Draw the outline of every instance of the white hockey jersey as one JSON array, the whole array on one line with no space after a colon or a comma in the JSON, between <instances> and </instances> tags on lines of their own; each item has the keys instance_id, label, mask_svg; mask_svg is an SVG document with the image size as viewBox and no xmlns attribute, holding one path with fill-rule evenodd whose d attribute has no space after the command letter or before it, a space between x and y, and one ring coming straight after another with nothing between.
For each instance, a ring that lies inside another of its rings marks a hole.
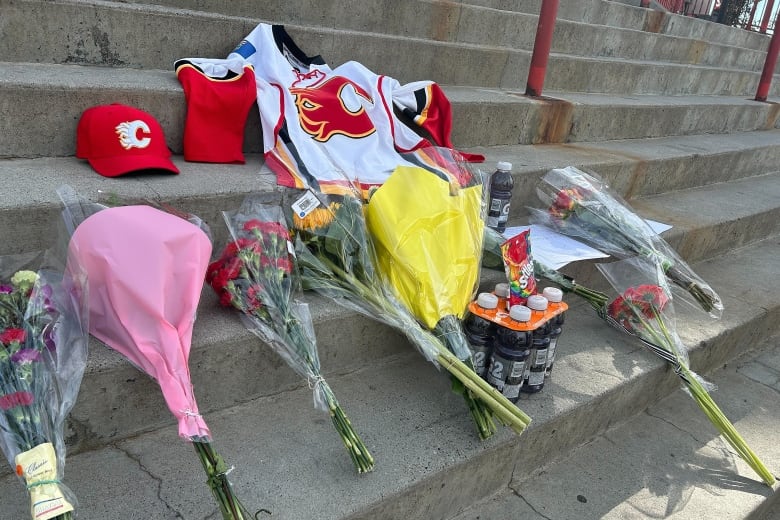
<instances>
[{"instance_id":1,"label":"white hockey jersey","mask_svg":"<svg viewBox=\"0 0 780 520\"><path fill-rule=\"evenodd\" d=\"M227 60L234 65L240 60L251 65L256 77L257 101L260 115L266 164L275 172L279 185L302 188L310 187L328 191L327 184L343 184L344 180L359 184L365 193L370 187L382 184L398 165L419 166L427 162L425 153L409 153L430 146L450 147L451 115L450 103L439 86L431 81L420 81L402 85L395 79L374 73L359 63L351 61L331 69L320 56L310 57L303 53L281 25L260 24L231 52ZM394 113L394 106L429 135L433 143L422 137ZM464 159L476 162L484 160L483 156L463 154Z\"/></svg>"}]
</instances>

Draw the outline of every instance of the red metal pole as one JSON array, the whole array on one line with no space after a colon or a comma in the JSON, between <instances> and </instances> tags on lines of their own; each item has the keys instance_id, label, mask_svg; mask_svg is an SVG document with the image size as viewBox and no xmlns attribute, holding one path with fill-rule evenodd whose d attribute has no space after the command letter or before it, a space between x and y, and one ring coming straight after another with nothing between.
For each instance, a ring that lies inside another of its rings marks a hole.
<instances>
[{"instance_id":1,"label":"red metal pole","mask_svg":"<svg viewBox=\"0 0 780 520\"><path fill-rule=\"evenodd\" d=\"M760 0L754 0L753 6L751 10L749 18L746 29L750 31L752 31L755 14L757 9L757 5L759 1Z\"/></svg>"},{"instance_id":2,"label":"red metal pole","mask_svg":"<svg viewBox=\"0 0 780 520\"><path fill-rule=\"evenodd\" d=\"M644 8L648 8L650 5L650 0L641 0L640 5L640 7Z\"/></svg>"},{"instance_id":3,"label":"red metal pole","mask_svg":"<svg viewBox=\"0 0 780 520\"><path fill-rule=\"evenodd\" d=\"M774 5L775 0L767 0L764 15L761 24L759 33L766 34Z\"/></svg>"},{"instance_id":4,"label":"red metal pole","mask_svg":"<svg viewBox=\"0 0 780 520\"><path fill-rule=\"evenodd\" d=\"M531 96L541 96L552 40L555 23L559 4L559 0L543 0L538 20L537 30L527 83L526 95Z\"/></svg>"},{"instance_id":5,"label":"red metal pole","mask_svg":"<svg viewBox=\"0 0 780 520\"><path fill-rule=\"evenodd\" d=\"M780 49L780 31L775 30L772 36L766 58L764 67L755 99L757 101L766 102L772 78ZM777 24L777 18L775 24Z\"/></svg>"}]
</instances>

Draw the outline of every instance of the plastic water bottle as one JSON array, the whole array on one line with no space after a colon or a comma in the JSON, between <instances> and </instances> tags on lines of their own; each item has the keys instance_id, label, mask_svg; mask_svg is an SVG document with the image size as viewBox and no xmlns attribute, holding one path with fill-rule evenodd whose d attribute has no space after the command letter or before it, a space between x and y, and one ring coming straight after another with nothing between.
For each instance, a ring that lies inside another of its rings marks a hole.
<instances>
[{"instance_id":1,"label":"plastic water bottle","mask_svg":"<svg viewBox=\"0 0 780 520\"><path fill-rule=\"evenodd\" d=\"M513 180L511 172L512 163L502 161L497 163L497 170L492 174L490 182L490 192L489 209L487 219L487 226L500 233L505 231L508 219L513 186Z\"/></svg>"},{"instance_id":2,"label":"plastic water bottle","mask_svg":"<svg viewBox=\"0 0 780 520\"><path fill-rule=\"evenodd\" d=\"M476 314L469 313L464 320L464 331L468 340L472 355L474 370L480 377L484 378L488 362L492 349L492 343L495 326L493 322ZM475 304L484 309L495 309L498 305L498 297L490 293L480 293Z\"/></svg>"},{"instance_id":3,"label":"plastic water bottle","mask_svg":"<svg viewBox=\"0 0 780 520\"><path fill-rule=\"evenodd\" d=\"M532 333L532 344L529 358L526 369L525 378L521 391L525 393L537 393L543 389L550 341L550 321L548 320L542 325L536 328ZM528 298L528 306L532 311L532 315L546 312L548 305L548 299L541 295L533 295Z\"/></svg>"},{"instance_id":4,"label":"plastic water bottle","mask_svg":"<svg viewBox=\"0 0 780 520\"><path fill-rule=\"evenodd\" d=\"M487 381L511 402L517 402L524 379L526 363L529 355L532 335L530 331L515 330L508 327L497 327L494 340L494 348L490 358L490 362L487 374ZM517 305L510 308L510 319L519 322L527 322L531 316L531 310L524 306Z\"/></svg>"},{"instance_id":5,"label":"plastic water bottle","mask_svg":"<svg viewBox=\"0 0 780 520\"><path fill-rule=\"evenodd\" d=\"M565 320L565 312L561 312L551 319L551 324L549 337L550 341L547 360L546 373L546 377L549 377L552 370L556 355L558 339L562 332L562 327ZM551 309L562 302L563 293L559 288L553 287L545 287L542 294L547 298Z\"/></svg>"}]
</instances>

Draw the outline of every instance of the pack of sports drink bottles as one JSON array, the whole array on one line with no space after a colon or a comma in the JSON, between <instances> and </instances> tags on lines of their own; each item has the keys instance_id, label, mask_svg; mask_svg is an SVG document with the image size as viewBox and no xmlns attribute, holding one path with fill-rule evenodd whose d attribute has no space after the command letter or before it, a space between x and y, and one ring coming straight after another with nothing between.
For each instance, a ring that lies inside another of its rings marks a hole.
<instances>
[{"instance_id":1,"label":"pack of sports drink bottles","mask_svg":"<svg viewBox=\"0 0 780 520\"><path fill-rule=\"evenodd\" d=\"M512 402L518 402L521 393L532 394L541 391L553 368L557 346L568 306L563 300L563 293L558 287L546 287L538 294L531 251L530 229L508 239L501 246L503 260L508 282L496 284L494 292L482 292L469 305L464 327L472 352L472 358L475 371ZM504 232L512 186L509 163L500 163L493 176L501 182L491 184L491 208L497 217L492 221L488 219L487 225L499 233Z\"/></svg>"},{"instance_id":2,"label":"pack of sports drink bottles","mask_svg":"<svg viewBox=\"0 0 780 520\"><path fill-rule=\"evenodd\" d=\"M555 287L545 287L541 294L529 295L525 304L509 305L509 283L498 283L493 292L482 292L469 306L469 312L464 321L464 328L471 347L475 371L512 402L517 402L521 393L532 394L541 391L553 368L557 346L568 306L562 299L562 291Z\"/></svg>"}]
</instances>

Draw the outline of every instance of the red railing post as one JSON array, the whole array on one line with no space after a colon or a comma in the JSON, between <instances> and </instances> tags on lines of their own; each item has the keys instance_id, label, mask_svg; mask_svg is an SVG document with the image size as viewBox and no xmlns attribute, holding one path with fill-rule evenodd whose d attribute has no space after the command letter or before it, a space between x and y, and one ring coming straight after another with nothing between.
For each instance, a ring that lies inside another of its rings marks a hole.
<instances>
[{"instance_id":1,"label":"red railing post","mask_svg":"<svg viewBox=\"0 0 780 520\"><path fill-rule=\"evenodd\" d=\"M752 6L748 22L746 28L747 30L752 31L753 29L753 24L756 11L759 0L753 0L753 6Z\"/></svg>"},{"instance_id":2,"label":"red railing post","mask_svg":"<svg viewBox=\"0 0 780 520\"><path fill-rule=\"evenodd\" d=\"M756 101L766 102L778 55L780 52L780 31L775 30L772 35L763 70L755 98Z\"/></svg>"},{"instance_id":3,"label":"red railing post","mask_svg":"<svg viewBox=\"0 0 780 520\"><path fill-rule=\"evenodd\" d=\"M775 0L767 0L765 7L765 12L761 24L759 33L766 34L774 5Z\"/></svg>"},{"instance_id":4,"label":"red railing post","mask_svg":"<svg viewBox=\"0 0 780 520\"><path fill-rule=\"evenodd\" d=\"M543 86L546 73L546 69L550 51L555 23L559 4L559 0L542 0L541 8L538 20L538 24L527 82L526 95L531 96L541 96Z\"/></svg>"}]
</instances>

